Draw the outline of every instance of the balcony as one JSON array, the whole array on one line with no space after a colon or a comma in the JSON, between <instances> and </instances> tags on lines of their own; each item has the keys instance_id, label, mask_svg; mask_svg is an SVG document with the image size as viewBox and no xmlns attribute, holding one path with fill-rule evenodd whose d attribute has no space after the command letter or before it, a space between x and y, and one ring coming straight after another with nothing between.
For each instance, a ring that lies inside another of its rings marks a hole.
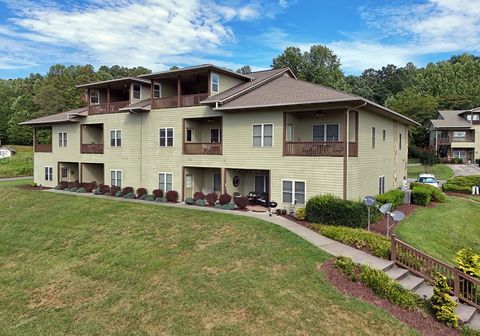
<instances>
[{"instance_id":1,"label":"balcony","mask_svg":"<svg viewBox=\"0 0 480 336\"><path fill-rule=\"evenodd\" d=\"M209 155L222 155L222 144L220 143L185 143L184 146L184 154L190 154L194 155L198 154Z\"/></svg>"},{"instance_id":2,"label":"balcony","mask_svg":"<svg viewBox=\"0 0 480 336\"><path fill-rule=\"evenodd\" d=\"M85 154L104 154L104 146L103 141L104 137L103 130L103 124L81 124L80 141L80 153Z\"/></svg>"},{"instance_id":3,"label":"balcony","mask_svg":"<svg viewBox=\"0 0 480 336\"><path fill-rule=\"evenodd\" d=\"M196 94L189 94L178 96L174 96L162 98L157 98L153 99L152 108L155 109L171 108L182 107L187 107L196 106L200 105L200 102L208 97L208 93L198 93Z\"/></svg>"},{"instance_id":4,"label":"balcony","mask_svg":"<svg viewBox=\"0 0 480 336\"><path fill-rule=\"evenodd\" d=\"M34 152L52 153L52 145L51 143L47 144L43 144L35 143L34 146Z\"/></svg>"},{"instance_id":5,"label":"balcony","mask_svg":"<svg viewBox=\"0 0 480 336\"><path fill-rule=\"evenodd\" d=\"M475 138L474 133L468 133L464 136L453 136L439 137L437 141L438 145L451 145L452 143L467 142L475 142Z\"/></svg>"},{"instance_id":6,"label":"balcony","mask_svg":"<svg viewBox=\"0 0 480 336\"><path fill-rule=\"evenodd\" d=\"M322 157L343 157L345 154L345 147L344 142L334 141L327 141L323 142L285 142L285 156L299 156ZM349 146L349 157L356 157L358 154L358 144L350 141Z\"/></svg>"},{"instance_id":7,"label":"balcony","mask_svg":"<svg viewBox=\"0 0 480 336\"><path fill-rule=\"evenodd\" d=\"M190 155L222 155L223 150L222 143L222 117L207 117L205 118L188 118L183 120L184 125L183 134L184 141L183 148L183 154Z\"/></svg>"},{"instance_id":8,"label":"balcony","mask_svg":"<svg viewBox=\"0 0 480 336\"><path fill-rule=\"evenodd\" d=\"M92 105L89 106L89 115L97 115L114 113L118 113L120 109L128 106L129 105L129 101L127 100L125 101L120 101L100 104Z\"/></svg>"},{"instance_id":9,"label":"balcony","mask_svg":"<svg viewBox=\"0 0 480 336\"><path fill-rule=\"evenodd\" d=\"M84 154L103 154L104 152L104 145L102 144L81 144L81 153Z\"/></svg>"}]
</instances>

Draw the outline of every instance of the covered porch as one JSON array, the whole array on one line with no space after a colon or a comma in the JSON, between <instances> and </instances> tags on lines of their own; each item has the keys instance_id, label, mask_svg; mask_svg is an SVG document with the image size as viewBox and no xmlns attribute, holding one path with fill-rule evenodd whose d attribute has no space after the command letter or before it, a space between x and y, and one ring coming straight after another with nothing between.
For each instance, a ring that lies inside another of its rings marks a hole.
<instances>
[{"instance_id":1,"label":"covered porch","mask_svg":"<svg viewBox=\"0 0 480 336\"><path fill-rule=\"evenodd\" d=\"M252 191L259 195L266 195L268 199L270 195L270 172L267 170L243 169L235 169L227 168L225 171L225 191L231 195L238 194L248 196Z\"/></svg>"},{"instance_id":2,"label":"covered porch","mask_svg":"<svg viewBox=\"0 0 480 336\"><path fill-rule=\"evenodd\" d=\"M33 126L33 146L34 152L38 152L51 153L52 151L52 126Z\"/></svg>"},{"instance_id":3,"label":"covered porch","mask_svg":"<svg viewBox=\"0 0 480 336\"><path fill-rule=\"evenodd\" d=\"M183 123L184 141L183 150L184 154L194 154L217 155L222 155L222 117L208 117L206 118L192 118L184 119Z\"/></svg>"},{"instance_id":4,"label":"covered porch","mask_svg":"<svg viewBox=\"0 0 480 336\"><path fill-rule=\"evenodd\" d=\"M79 182L80 180L80 164L77 162L58 162L58 173L59 171L58 178L58 182Z\"/></svg>"},{"instance_id":5,"label":"covered porch","mask_svg":"<svg viewBox=\"0 0 480 336\"><path fill-rule=\"evenodd\" d=\"M98 154L103 154L104 150L104 133L103 124L83 124L81 127L81 153Z\"/></svg>"},{"instance_id":6,"label":"covered porch","mask_svg":"<svg viewBox=\"0 0 480 336\"><path fill-rule=\"evenodd\" d=\"M223 193L224 189L222 186L223 185L222 168L212 168L190 167L184 167L183 172L183 180L184 187L183 198L193 197L194 192L202 192L206 195L210 193L215 192L219 195Z\"/></svg>"},{"instance_id":7,"label":"covered porch","mask_svg":"<svg viewBox=\"0 0 480 336\"><path fill-rule=\"evenodd\" d=\"M89 183L96 182L96 184L104 184L104 164L98 163L81 163L80 166L81 169L80 174L80 182L83 183Z\"/></svg>"}]
</instances>

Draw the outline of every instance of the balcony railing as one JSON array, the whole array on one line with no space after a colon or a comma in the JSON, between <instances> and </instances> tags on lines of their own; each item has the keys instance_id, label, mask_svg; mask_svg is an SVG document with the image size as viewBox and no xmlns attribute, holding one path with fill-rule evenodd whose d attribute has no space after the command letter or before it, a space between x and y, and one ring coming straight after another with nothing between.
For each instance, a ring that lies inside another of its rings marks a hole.
<instances>
[{"instance_id":1,"label":"balcony railing","mask_svg":"<svg viewBox=\"0 0 480 336\"><path fill-rule=\"evenodd\" d=\"M198 94L181 95L179 100L178 96L167 97L165 98L159 98L153 99L153 104L152 108L155 109L182 107L199 106L200 102L208 97L208 93L200 93Z\"/></svg>"},{"instance_id":2,"label":"balcony railing","mask_svg":"<svg viewBox=\"0 0 480 336\"><path fill-rule=\"evenodd\" d=\"M104 152L104 145L102 144L81 144L81 153L90 154L103 154Z\"/></svg>"},{"instance_id":3,"label":"balcony railing","mask_svg":"<svg viewBox=\"0 0 480 336\"><path fill-rule=\"evenodd\" d=\"M468 135L464 137L450 137L452 136L446 137L442 137L438 138L438 145L449 145L453 142L473 142L475 141L475 137L472 133L472 135Z\"/></svg>"},{"instance_id":4,"label":"balcony railing","mask_svg":"<svg viewBox=\"0 0 480 336\"><path fill-rule=\"evenodd\" d=\"M193 154L214 155L221 155L222 153L222 144L220 143L184 143L184 154Z\"/></svg>"},{"instance_id":5,"label":"balcony railing","mask_svg":"<svg viewBox=\"0 0 480 336\"><path fill-rule=\"evenodd\" d=\"M126 107L129 105L129 101L117 101L119 102L101 103L103 104L94 105L90 105L89 108L89 115L96 115L103 114L116 113L120 112L119 109Z\"/></svg>"},{"instance_id":6,"label":"balcony railing","mask_svg":"<svg viewBox=\"0 0 480 336\"><path fill-rule=\"evenodd\" d=\"M52 152L52 144L40 144L36 143L38 144L34 144L34 151L37 152Z\"/></svg>"},{"instance_id":7,"label":"balcony railing","mask_svg":"<svg viewBox=\"0 0 480 336\"><path fill-rule=\"evenodd\" d=\"M336 157L340 157L344 156L345 147L343 142L331 141L325 142L285 142L285 156L305 156L320 157L325 156ZM358 147L357 143L351 142L349 144L349 156L354 157L358 156Z\"/></svg>"}]
</instances>

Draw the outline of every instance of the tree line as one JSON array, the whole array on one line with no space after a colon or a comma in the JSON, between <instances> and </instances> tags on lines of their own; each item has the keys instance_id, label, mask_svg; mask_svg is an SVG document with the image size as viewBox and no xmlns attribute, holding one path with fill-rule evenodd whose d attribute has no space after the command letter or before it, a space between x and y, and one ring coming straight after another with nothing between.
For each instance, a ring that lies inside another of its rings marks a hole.
<instances>
[{"instance_id":1,"label":"tree line","mask_svg":"<svg viewBox=\"0 0 480 336\"><path fill-rule=\"evenodd\" d=\"M403 114L419 122L422 126L411 129L411 141L415 147L425 147L428 143L428 135L426 128L430 119L434 118L439 109L466 109L480 106L480 83L476 79L480 77L480 58L469 54L454 56L444 61L429 64L424 67L418 67L412 63L399 67L389 64L379 69L366 69L359 75L345 75L341 69L341 61L333 51L323 45L314 45L307 52L295 47L289 47L272 60L272 68L290 67L299 79L348 92L366 98ZM0 80L0 139L2 143L21 144L32 144L31 129L17 124L23 121L84 106L87 103L83 92L75 88L76 85L92 82L150 73L149 69L142 67L129 68L116 65L111 67L101 66L96 70L92 65L76 66L53 65L46 75L32 74L28 77L8 80ZM246 65L236 71L245 74L251 72L250 66Z\"/></svg>"}]
</instances>

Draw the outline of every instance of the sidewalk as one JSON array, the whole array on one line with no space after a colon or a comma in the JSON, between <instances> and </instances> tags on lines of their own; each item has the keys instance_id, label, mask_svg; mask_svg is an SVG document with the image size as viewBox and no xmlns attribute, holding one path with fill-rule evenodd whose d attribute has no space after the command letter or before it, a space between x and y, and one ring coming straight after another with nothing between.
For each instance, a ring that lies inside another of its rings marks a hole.
<instances>
[{"instance_id":1,"label":"sidewalk","mask_svg":"<svg viewBox=\"0 0 480 336\"><path fill-rule=\"evenodd\" d=\"M24 176L22 177L3 178L0 178L0 182L9 181L13 181L27 179L33 179L33 176Z\"/></svg>"}]
</instances>

